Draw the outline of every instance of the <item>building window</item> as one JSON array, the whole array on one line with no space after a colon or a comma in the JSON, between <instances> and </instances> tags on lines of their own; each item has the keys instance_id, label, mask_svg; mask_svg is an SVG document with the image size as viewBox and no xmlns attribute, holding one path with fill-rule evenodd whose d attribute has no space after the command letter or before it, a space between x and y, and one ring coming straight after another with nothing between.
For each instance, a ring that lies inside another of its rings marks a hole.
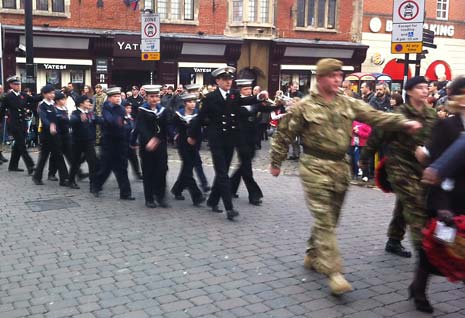
<instances>
[{"instance_id":1,"label":"building window","mask_svg":"<svg viewBox=\"0 0 465 318\"><path fill-rule=\"evenodd\" d=\"M297 26L300 27L325 28L326 29L335 29L336 25L336 16L337 0L297 0Z\"/></svg>"},{"instance_id":2,"label":"building window","mask_svg":"<svg viewBox=\"0 0 465 318\"><path fill-rule=\"evenodd\" d=\"M69 14L70 0L32 0L33 14L38 15L56 15L55 13L61 14L64 13ZM9 11L7 12L23 14L24 6L24 0L2 0L0 10L5 9L12 9L16 11Z\"/></svg>"},{"instance_id":3,"label":"building window","mask_svg":"<svg viewBox=\"0 0 465 318\"><path fill-rule=\"evenodd\" d=\"M155 0L155 5L156 11L159 15L161 20L165 20L180 21L185 20L190 21L195 20L194 10L195 4L194 0ZM152 0L145 0L144 8L148 9L152 9Z\"/></svg>"},{"instance_id":4,"label":"building window","mask_svg":"<svg viewBox=\"0 0 465 318\"><path fill-rule=\"evenodd\" d=\"M448 17L449 1L447 0L438 0L437 3L437 11L436 9L437 15L437 19L446 20L448 19Z\"/></svg>"},{"instance_id":5,"label":"building window","mask_svg":"<svg viewBox=\"0 0 465 318\"><path fill-rule=\"evenodd\" d=\"M232 0L232 22L244 22L259 23L268 24L272 23L270 15L271 9L273 4L273 0ZM242 10L247 7L246 11Z\"/></svg>"}]
</instances>

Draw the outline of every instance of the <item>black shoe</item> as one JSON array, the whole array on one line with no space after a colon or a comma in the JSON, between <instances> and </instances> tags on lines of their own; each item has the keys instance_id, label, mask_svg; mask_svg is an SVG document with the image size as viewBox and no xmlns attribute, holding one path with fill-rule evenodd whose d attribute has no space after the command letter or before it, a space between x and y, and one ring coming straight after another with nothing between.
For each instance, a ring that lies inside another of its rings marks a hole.
<instances>
[{"instance_id":1,"label":"black shoe","mask_svg":"<svg viewBox=\"0 0 465 318\"><path fill-rule=\"evenodd\" d=\"M8 158L7 160L3 155L1 151L0 153L0 161L4 163L8 162Z\"/></svg>"},{"instance_id":2,"label":"black shoe","mask_svg":"<svg viewBox=\"0 0 465 318\"><path fill-rule=\"evenodd\" d=\"M197 207L200 207L202 203L206 201L206 198L203 196L202 196L198 198L193 201L193 205Z\"/></svg>"},{"instance_id":3,"label":"black shoe","mask_svg":"<svg viewBox=\"0 0 465 318\"><path fill-rule=\"evenodd\" d=\"M226 211L227 215L227 219L231 221L235 218L234 217L238 216L239 214L239 212L233 209L232 210L228 210Z\"/></svg>"},{"instance_id":4,"label":"black shoe","mask_svg":"<svg viewBox=\"0 0 465 318\"><path fill-rule=\"evenodd\" d=\"M28 167L27 169L28 175L32 175L34 173L35 169L34 167Z\"/></svg>"},{"instance_id":5,"label":"black shoe","mask_svg":"<svg viewBox=\"0 0 465 318\"><path fill-rule=\"evenodd\" d=\"M250 198L249 203L256 206L260 206L262 202L262 200L258 199L251 199Z\"/></svg>"},{"instance_id":6,"label":"black shoe","mask_svg":"<svg viewBox=\"0 0 465 318\"><path fill-rule=\"evenodd\" d=\"M146 200L145 205L147 208L152 208L152 209L157 207L156 203L154 202L147 201Z\"/></svg>"},{"instance_id":7,"label":"black shoe","mask_svg":"<svg viewBox=\"0 0 465 318\"><path fill-rule=\"evenodd\" d=\"M219 209L218 205L214 205L210 204L207 200L207 203L206 203L208 207L209 207L213 210L211 211L217 213L221 213L224 211L220 209Z\"/></svg>"},{"instance_id":8,"label":"black shoe","mask_svg":"<svg viewBox=\"0 0 465 318\"><path fill-rule=\"evenodd\" d=\"M233 193L231 194L232 198L239 198L239 195L237 193Z\"/></svg>"},{"instance_id":9,"label":"black shoe","mask_svg":"<svg viewBox=\"0 0 465 318\"><path fill-rule=\"evenodd\" d=\"M89 173L79 173L77 176L79 180L81 180L85 179L89 177Z\"/></svg>"},{"instance_id":10,"label":"black shoe","mask_svg":"<svg viewBox=\"0 0 465 318\"><path fill-rule=\"evenodd\" d=\"M32 177L32 181L33 181L35 185L44 185L43 181L35 178L36 177Z\"/></svg>"},{"instance_id":11,"label":"black shoe","mask_svg":"<svg viewBox=\"0 0 465 318\"><path fill-rule=\"evenodd\" d=\"M24 170L25 169L17 168L9 168L8 171L15 172L23 172Z\"/></svg>"},{"instance_id":12,"label":"black shoe","mask_svg":"<svg viewBox=\"0 0 465 318\"><path fill-rule=\"evenodd\" d=\"M385 251L399 256L402 257L409 258L412 256L411 252L406 250L398 240L389 239L385 247Z\"/></svg>"},{"instance_id":13,"label":"black shoe","mask_svg":"<svg viewBox=\"0 0 465 318\"><path fill-rule=\"evenodd\" d=\"M135 197L131 196L132 195L128 195L126 196L120 196L120 199L123 200L131 201L135 200Z\"/></svg>"},{"instance_id":14,"label":"black shoe","mask_svg":"<svg viewBox=\"0 0 465 318\"><path fill-rule=\"evenodd\" d=\"M69 187L72 189L80 189L80 187L74 182L70 182Z\"/></svg>"},{"instance_id":15,"label":"black shoe","mask_svg":"<svg viewBox=\"0 0 465 318\"><path fill-rule=\"evenodd\" d=\"M180 195L175 194L174 196L175 200L185 200L185 198L182 194Z\"/></svg>"},{"instance_id":16,"label":"black shoe","mask_svg":"<svg viewBox=\"0 0 465 318\"><path fill-rule=\"evenodd\" d=\"M63 180L65 181L61 181L59 184L60 186L69 187L71 184L72 183L68 180Z\"/></svg>"},{"instance_id":17,"label":"black shoe","mask_svg":"<svg viewBox=\"0 0 465 318\"><path fill-rule=\"evenodd\" d=\"M50 177L49 175L47 179L50 181L58 181L58 178L56 176L52 175Z\"/></svg>"},{"instance_id":18,"label":"black shoe","mask_svg":"<svg viewBox=\"0 0 465 318\"><path fill-rule=\"evenodd\" d=\"M409 287L409 296L408 298L409 300L413 298L415 307L417 311L428 313L433 313L434 309L426 297L427 296L421 297L416 296L414 290L413 285L412 283Z\"/></svg>"},{"instance_id":19,"label":"black shoe","mask_svg":"<svg viewBox=\"0 0 465 318\"><path fill-rule=\"evenodd\" d=\"M90 192L92 193L94 197L98 198L100 195L100 191L96 190L91 190Z\"/></svg>"},{"instance_id":20,"label":"black shoe","mask_svg":"<svg viewBox=\"0 0 465 318\"><path fill-rule=\"evenodd\" d=\"M0 165L3 165L4 162L0 160Z\"/></svg>"},{"instance_id":21,"label":"black shoe","mask_svg":"<svg viewBox=\"0 0 465 318\"><path fill-rule=\"evenodd\" d=\"M163 208L170 208L171 206L167 203L165 199L161 199L163 200L157 200L158 204L158 206L162 207Z\"/></svg>"}]
</instances>

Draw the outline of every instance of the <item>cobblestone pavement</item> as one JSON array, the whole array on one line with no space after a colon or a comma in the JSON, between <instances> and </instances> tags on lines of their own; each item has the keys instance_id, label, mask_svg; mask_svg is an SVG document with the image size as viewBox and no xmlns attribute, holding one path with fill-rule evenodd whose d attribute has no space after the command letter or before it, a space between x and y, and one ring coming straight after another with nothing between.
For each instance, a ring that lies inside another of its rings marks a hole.
<instances>
[{"instance_id":1,"label":"cobblestone pavement","mask_svg":"<svg viewBox=\"0 0 465 318\"><path fill-rule=\"evenodd\" d=\"M233 222L227 221L224 214L211 213L205 208L194 208L188 200L171 202L173 208L149 210L143 205L142 183L134 181L132 185L137 200L132 202L119 201L114 177L105 185L102 197L97 199L86 192L87 182L81 182L81 191L58 187L57 182L45 181L46 186L34 186L25 173L8 173L5 165L0 166L0 317L133 317L278 317L429 317L414 311L413 304L407 300L407 287L411 279L414 260L395 257L384 252L385 232L393 205L393 197L376 190L359 187L351 187L344 209L338 236L344 259L346 276L356 290L340 298L330 297L324 276L302 268L305 245L312 219L305 205L299 180L294 175L296 163L286 163L287 174L276 179L262 171L267 167L266 150L258 155L255 174L265 193L265 202L260 208L248 205L243 185L235 204L241 215ZM465 317L465 290L462 285L449 283L444 278L434 277L430 289L430 297L438 317ZM180 166L173 153L170 157L169 184L173 183ZM211 178L212 170L206 159L207 173Z\"/></svg>"}]
</instances>

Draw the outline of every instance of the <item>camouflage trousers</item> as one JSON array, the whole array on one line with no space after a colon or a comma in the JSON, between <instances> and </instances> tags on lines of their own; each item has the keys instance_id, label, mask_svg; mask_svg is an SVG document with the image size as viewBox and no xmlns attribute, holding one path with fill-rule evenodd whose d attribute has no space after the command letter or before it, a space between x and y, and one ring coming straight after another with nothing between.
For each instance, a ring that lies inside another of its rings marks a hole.
<instances>
[{"instance_id":1,"label":"camouflage trousers","mask_svg":"<svg viewBox=\"0 0 465 318\"><path fill-rule=\"evenodd\" d=\"M401 201L396 197L395 206L393 212L392 218L390 222L387 234L388 238L396 240L401 241L403 240L406 232L406 225L403 213L403 209Z\"/></svg>"},{"instance_id":2,"label":"camouflage trousers","mask_svg":"<svg viewBox=\"0 0 465 318\"><path fill-rule=\"evenodd\" d=\"M314 222L308 244L307 253L312 260L312 265L315 270L323 274L329 275L333 273L338 273L342 271L342 264L336 236L336 230L342 206L349 183L350 169L349 160L338 161L326 160L320 159L307 154L302 154L300 162L300 174L305 194L307 204L314 218Z\"/></svg>"},{"instance_id":3,"label":"camouflage trousers","mask_svg":"<svg viewBox=\"0 0 465 318\"><path fill-rule=\"evenodd\" d=\"M422 240L422 230L424 227L428 218L426 206L426 187L421 182L419 177L415 173L402 170L388 165L387 170L390 182L396 195L402 206L402 214L406 224L408 225L411 236L412 243L415 250L419 250L421 248Z\"/></svg>"}]
</instances>

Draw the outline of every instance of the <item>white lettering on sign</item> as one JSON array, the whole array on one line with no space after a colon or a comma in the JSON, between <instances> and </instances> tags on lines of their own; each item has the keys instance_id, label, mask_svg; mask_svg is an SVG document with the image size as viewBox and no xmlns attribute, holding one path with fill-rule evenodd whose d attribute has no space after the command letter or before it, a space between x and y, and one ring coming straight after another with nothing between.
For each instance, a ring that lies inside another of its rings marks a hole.
<instances>
[{"instance_id":1,"label":"white lettering on sign","mask_svg":"<svg viewBox=\"0 0 465 318\"><path fill-rule=\"evenodd\" d=\"M424 23L423 28L426 29L430 30L434 32L436 36L439 36L454 37L455 33L455 26L453 25L433 24ZM392 32L393 26L393 21L391 20L387 20L386 23L385 31L388 32Z\"/></svg>"},{"instance_id":2,"label":"white lettering on sign","mask_svg":"<svg viewBox=\"0 0 465 318\"><path fill-rule=\"evenodd\" d=\"M194 72L197 73L209 73L211 72L211 68L198 68L194 67Z\"/></svg>"},{"instance_id":3,"label":"white lettering on sign","mask_svg":"<svg viewBox=\"0 0 465 318\"><path fill-rule=\"evenodd\" d=\"M139 48L139 43L131 43L123 41L118 41L117 44L120 50L128 50L126 51L138 50Z\"/></svg>"},{"instance_id":4,"label":"white lettering on sign","mask_svg":"<svg viewBox=\"0 0 465 318\"><path fill-rule=\"evenodd\" d=\"M65 70L67 69L67 65L53 64L43 64L45 69L50 70Z\"/></svg>"}]
</instances>

